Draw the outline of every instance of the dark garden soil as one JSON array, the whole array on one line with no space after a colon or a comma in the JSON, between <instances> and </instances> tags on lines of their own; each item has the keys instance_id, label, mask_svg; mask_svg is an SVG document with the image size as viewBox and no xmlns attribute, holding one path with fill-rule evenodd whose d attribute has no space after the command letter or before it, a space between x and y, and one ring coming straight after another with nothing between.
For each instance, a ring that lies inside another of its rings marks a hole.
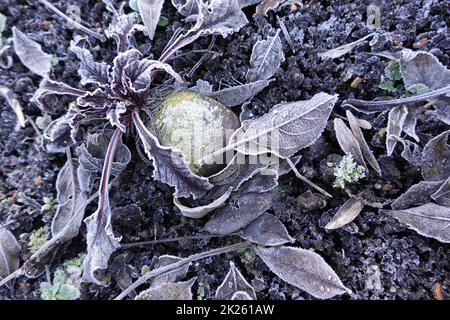
<instances>
[{"instance_id":1,"label":"dark garden soil","mask_svg":"<svg viewBox=\"0 0 450 320\"><path fill-rule=\"evenodd\" d=\"M369 1L303 1L303 7L285 7L277 12L270 12L267 18L254 14L255 6L244 9L250 23L224 40L218 35L211 51L194 72L189 72L204 54L193 50L207 49L212 37L203 37L185 49L183 55L171 61L174 69L193 85L200 78L217 86L244 82L253 45L258 40L274 34L278 28L277 15L285 24L293 43L292 48L282 36L285 59L270 86L251 101L253 115L261 115L279 102L306 99L321 91L340 94L334 113L342 115L346 113L340 106L343 99L354 98L370 100L389 93L378 88L388 59L370 53L393 50L397 47L414 48L431 52L446 66L450 66L450 8L446 1L399 0L370 2L381 7L381 28L392 35L379 37L371 47L367 42L341 58L322 60L316 54L356 40L372 32L366 25L366 9ZM326 162L339 160L342 155L330 124L320 139L312 146L301 151L303 157L298 168L304 175L333 195L333 199L327 199L300 181L291 173L282 177L276 190L277 198L270 212L278 216L296 242L295 246L314 250L326 260L353 294L340 296L335 299L433 299L440 284L443 296L450 299L450 245L419 235L394 219L367 206L356 220L343 228L328 232L323 227L348 197L346 193L332 187L334 176ZM50 154L43 150L36 141L37 134L29 123L23 130L15 131L16 116L2 98L0 105L0 225L6 224L17 238L51 222L52 213L41 213L43 197L56 197L55 179L66 159L64 154ZM195 220L182 217L172 203L172 188L151 179L152 167L140 160L132 139L126 140L134 158L111 189L114 234L122 236L122 243L172 238L200 233L207 219ZM0 0L0 12L8 17L4 38L10 37L13 25L43 45L45 51L63 59L53 68L52 77L73 86L78 86L77 59L68 50L70 40L82 31L68 29L64 21L34 0ZM248 249L198 261L190 267L187 277L198 276L193 292L196 299L211 299L227 272L232 259L256 290L258 299L315 299L309 295L286 283L269 271L262 261ZM143 264L152 267L155 257L166 254L184 256L240 241L238 237L186 240L118 250L110 260L111 283L109 287L82 285L82 299L112 299L137 276ZM389 157L385 156L385 137L378 134L386 125L386 113L378 116L364 116L374 127L365 131L365 137L384 171L381 177L371 170L369 177L350 187L354 193L364 191L380 202L396 198L421 179L420 169L411 165L402 158L398 149ZM10 69L0 69L0 84L12 88L20 100L25 114L34 119L41 114L39 109L29 101L41 79L27 70L10 50L15 62ZM54 0L53 4L64 11L68 4L80 5L85 24L100 31L110 23L111 16L101 1L68 1ZM158 27L153 46L145 45L139 49L159 55L174 31L185 24L167 0L162 13L170 22L168 27ZM35 279L18 278L12 289L0 288L0 299L40 299L39 283L46 280L45 273ZM63 261L85 251L85 228L84 224L79 235L59 250L49 265L51 272ZM422 147L427 140L448 129L442 122L429 117L426 122L419 118L418 131L423 133ZM113 42L100 43L92 38L93 46L99 45L97 55L110 60L115 52ZM60 97L54 119L66 109L71 100ZM26 242L22 240L22 262L28 257ZM136 43L149 42L143 34L138 34ZM91 214L96 208L94 203L88 207L87 214Z\"/></svg>"}]
</instances>

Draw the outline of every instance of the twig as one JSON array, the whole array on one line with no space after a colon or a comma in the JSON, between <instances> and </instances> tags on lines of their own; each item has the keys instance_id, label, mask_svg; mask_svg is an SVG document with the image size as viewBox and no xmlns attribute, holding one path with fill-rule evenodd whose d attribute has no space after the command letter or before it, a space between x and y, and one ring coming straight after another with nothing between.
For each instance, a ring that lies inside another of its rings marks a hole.
<instances>
[{"instance_id":1,"label":"twig","mask_svg":"<svg viewBox=\"0 0 450 320\"><path fill-rule=\"evenodd\" d=\"M220 235L218 234L196 234L198 235L185 236L163 239L147 241L137 242L125 244L121 244L120 249L127 249L131 248L151 245L172 242L176 242L185 240L206 239L217 237L221 237L233 235L237 235L235 234Z\"/></svg>"},{"instance_id":2,"label":"twig","mask_svg":"<svg viewBox=\"0 0 450 320\"><path fill-rule=\"evenodd\" d=\"M326 196L332 198L331 194L330 194L315 184L299 173L299 172L295 166L295 164L289 159L291 158L286 158L286 160L289 165L297 177L298 178L317 190Z\"/></svg>"},{"instance_id":3,"label":"twig","mask_svg":"<svg viewBox=\"0 0 450 320\"><path fill-rule=\"evenodd\" d=\"M115 300L121 300L130 294L131 292L151 278L156 277L193 262L202 259L217 255L250 247L254 245L251 241L245 241L243 242L224 247L218 248L192 255L181 260L177 262L155 269L147 273L141 277L114 299Z\"/></svg>"},{"instance_id":4,"label":"twig","mask_svg":"<svg viewBox=\"0 0 450 320\"><path fill-rule=\"evenodd\" d=\"M53 5L49 2L46 0L37 0L41 3L47 7L47 8L66 20L74 26L89 35L103 42L106 40L105 36L97 32L93 31L82 25L66 15Z\"/></svg>"},{"instance_id":5,"label":"twig","mask_svg":"<svg viewBox=\"0 0 450 320\"><path fill-rule=\"evenodd\" d=\"M212 39L207 49L207 51L198 61L193 67L187 74L186 76L190 78L194 73L200 66L209 54L216 41L216 36L214 35L213 34Z\"/></svg>"}]
</instances>

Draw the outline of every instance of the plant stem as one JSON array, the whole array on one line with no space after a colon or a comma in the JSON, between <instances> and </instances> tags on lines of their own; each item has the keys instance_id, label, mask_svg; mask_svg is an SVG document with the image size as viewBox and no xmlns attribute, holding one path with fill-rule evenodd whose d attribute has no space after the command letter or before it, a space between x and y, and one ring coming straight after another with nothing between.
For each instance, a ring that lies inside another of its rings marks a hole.
<instances>
[{"instance_id":1,"label":"plant stem","mask_svg":"<svg viewBox=\"0 0 450 320\"><path fill-rule=\"evenodd\" d=\"M156 277L193 262L202 259L217 255L250 247L254 245L251 241L245 241L239 243L228 246L210 250L189 256L177 262L155 269L147 273L141 277L119 295L113 300L121 300L128 295L135 289L139 286L145 283L148 279Z\"/></svg>"}]
</instances>

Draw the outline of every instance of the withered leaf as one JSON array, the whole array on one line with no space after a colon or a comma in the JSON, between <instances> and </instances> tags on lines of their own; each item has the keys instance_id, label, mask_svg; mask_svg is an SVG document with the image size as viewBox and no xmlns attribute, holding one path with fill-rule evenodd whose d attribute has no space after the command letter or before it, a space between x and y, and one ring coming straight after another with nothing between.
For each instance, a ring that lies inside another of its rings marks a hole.
<instances>
[{"instance_id":1,"label":"withered leaf","mask_svg":"<svg viewBox=\"0 0 450 320\"><path fill-rule=\"evenodd\" d=\"M423 179L430 181L438 181L445 180L449 177L450 171L450 149L448 143L448 137L450 133L450 129L440 134L429 141L425 146L422 153L422 167L421 167Z\"/></svg>"},{"instance_id":2,"label":"withered leaf","mask_svg":"<svg viewBox=\"0 0 450 320\"><path fill-rule=\"evenodd\" d=\"M269 268L273 272L284 281L320 299L326 299L346 293L352 293L349 289L345 287L337 275L321 256L314 252L299 248L283 246L266 248L262 247L257 247L253 250L263 261Z\"/></svg>"},{"instance_id":3,"label":"withered leaf","mask_svg":"<svg viewBox=\"0 0 450 320\"><path fill-rule=\"evenodd\" d=\"M236 267L234 263L230 260L230 268L225 278L222 283L218 288L215 295L215 300L234 300L233 297L237 292L243 292L252 298L250 300L256 300L256 295L255 291L252 286L248 283L241 273Z\"/></svg>"},{"instance_id":4,"label":"withered leaf","mask_svg":"<svg viewBox=\"0 0 450 320\"><path fill-rule=\"evenodd\" d=\"M412 90L416 84L423 84L433 90L444 87L450 84L450 71L433 55L424 51L414 51L407 49L403 49L400 60L400 69L405 87L408 90Z\"/></svg>"},{"instance_id":5,"label":"withered leaf","mask_svg":"<svg viewBox=\"0 0 450 320\"><path fill-rule=\"evenodd\" d=\"M148 33L149 39L153 40L156 28L158 24L161 14L162 7L164 3L164 0L137 0L138 8L144 24Z\"/></svg>"},{"instance_id":6,"label":"withered leaf","mask_svg":"<svg viewBox=\"0 0 450 320\"><path fill-rule=\"evenodd\" d=\"M261 3L258 4L256 8L256 13L258 13L264 16L267 16L267 13L271 10L276 10L282 1L280 0L262 0Z\"/></svg>"},{"instance_id":7,"label":"withered leaf","mask_svg":"<svg viewBox=\"0 0 450 320\"><path fill-rule=\"evenodd\" d=\"M52 221L51 228L52 236L57 237L61 232L60 241L69 241L78 234L84 213L83 207L88 198L91 185L90 176L89 174L81 164L76 165L75 163L71 164L68 160L58 174L56 184L58 206Z\"/></svg>"},{"instance_id":8,"label":"withered leaf","mask_svg":"<svg viewBox=\"0 0 450 320\"><path fill-rule=\"evenodd\" d=\"M246 75L247 82L253 82L268 79L273 76L280 66L280 65L285 59L283 52L282 44L279 36L280 30L278 30L274 36L270 36L265 40L261 40L256 43L253 48L250 60L250 68Z\"/></svg>"},{"instance_id":9,"label":"withered leaf","mask_svg":"<svg viewBox=\"0 0 450 320\"><path fill-rule=\"evenodd\" d=\"M255 175L250 179L243 182L239 188L240 193L264 193L269 191L273 189L278 186L278 181L279 175L277 170L271 169L265 169Z\"/></svg>"},{"instance_id":10,"label":"withered leaf","mask_svg":"<svg viewBox=\"0 0 450 320\"><path fill-rule=\"evenodd\" d=\"M407 111L407 115L403 124L403 131L409 136L413 138L416 142L420 142L420 140L416 133L417 115L417 108L413 106L408 106L410 107L406 107Z\"/></svg>"},{"instance_id":11,"label":"withered leaf","mask_svg":"<svg viewBox=\"0 0 450 320\"><path fill-rule=\"evenodd\" d=\"M264 246L276 246L284 244L289 242L292 243L295 241L288 233L285 227L281 221L275 216L268 213L264 213L257 218L239 232L239 236L245 239Z\"/></svg>"},{"instance_id":12,"label":"withered leaf","mask_svg":"<svg viewBox=\"0 0 450 320\"><path fill-rule=\"evenodd\" d=\"M174 283L184 278L191 264L192 263L187 263L182 266L178 268L174 269L159 276L155 277L151 284L151 287L157 287L167 283ZM182 258L174 256L168 255L163 255L159 257L154 267L155 269L169 265L178 262L182 260Z\"/></svg>"},{"instance_id":13,"label":"withered leaf","mask_svg":"<svg viewBox=\"0 0 450 320\"><path fill-rule=\"evenodd\" d=\"M209 204L195 207L190 207L183 205L180 198L174 197L173 201L176 206L180 211L182 215L190 218L199 219L205 216L212 211L224 205L224 204L229 197L233 189L230 187L223 195L219 197Z\"/></svg>"},{"instance_id":14,"label":"withered leaf","mask_svg":"<svg viewBox=\"0 0 450 320\"><path fill-rule=\"evenodd\" d=\"M450 207L450 175L445 182L442 184L436 192L432 194L432 199L438 204L444 206Z\"/></svg>"},{"instance_id":15,"label":"withered leaf","mask_svg":"<svg viewBox=\"0 0 450 320\"><path fill-rule=\"evenodd\" d=\"M266 193L248 193L232 197L225 206L217 210L217 212L207 223L204 228L208 232L212 234L230 234L246 226L262 214L272 206L273 196L272 192Z\"/></svg>"},{"instance_id":16,"label":"withered leaf","mask_svg":"<svg viewBox=\"0 0 450 320\"><path fill-rule=\"evenodd\" d=\"M208 177L210 183L214 185L214 188L208 193L207 198L215 198L219 197L231 187L233 191L238 191L243 183L250 180L255 176L270 166L270 165L259 156L254 159L238 153L227 163L227 166L216 174Z\"/></svg>"},{"instance_id":17,"label":"withered leaf","mask_svg":"<svg viewBox=\"0 0 450 320\"><path fill-rule=\"evenodd\" d=\"M403 146L403 151L401 152L401 156L410 163L411 163L416 166L420 166L422 162L422 151L419 145L418 144L408 140L400 138L399 141Z\"/></svg>"},{"instance_id":18,"label":"withered leaf","mask_svg":"<svg viewBox=\"0 0 450 320\"><path fill-rule=\"evenodd\" d=\"M188 167L184 159L184 155L179 151L173 150L167 147L161 146L155 136L147 129L137 113L133 113L133 121L140 137L147 155L153 162L154 167L153 178L169 185L175 187L174 197L189 197L191 194L195 199L205 194L212 186L206 178L200 177L192 173Z\"/></svg>"},{"instance_id":19,"label":"withered leaf","mask_svg":"<svg viewBox=\"0 0 450 320\"><path fill-rule=\"evenodd\" d=\"M172 3L179 13L187 17L196 14L198 14L198 7L197 0L172 0Z\"/></svg>"},{"instance_id":20,"label":"withered leaf","mask_svg":"<svg viewBox=\"0 0 450 320\"><path fill-rule=\"evenodd\" d=\"M15 271L19 268L19 262L20 246L13 234L8 230L4 227L0 227L0 279L4 278Z\"/></svg>"},{"instance_id":21,"label":"withered leaf","mask_svg":"<svg viewBox=\"0 0 450 320\"><path fill-rule=\"evenodd\" d=\"M25 127L25 118L20 103L15 96L13 91L8 88L8 87L1 85L0 86L0 95L4 97L16 115L17 117L17 122L16 129L20 127Z\"/></svg>"},{"instance_id":22,"label":"withered leaf","mask_svg":"<svg viewBox=\"0 0 450 320\"><path fill-rule=\"evenodd\" d=\"M191 289L197 278L197 276L187 281L174 283L169 282L157 287L152 287L148 289L141 292L134 300L192 300L192 293Z\"/></svg>"},{"instance_id":23,"label":"withered leaf","mask_svg":"<svg viewBox=\"0 0 450 320\"><path fill-rule=\"evenodd\" d=\"M325 52L319 53L318 56L323 59L329 58L333 59L338 58L347 53L348 53L358 46L360 43L364 43L365 42L371 37L375 34L373 33L372 33L368 35L351 43L346 44L337 48L332 49Z\"/></svg>"},{"instance_id":24,"label":"withered leaf","mask_svg":"<svg viewBox=\"0 0 450 320\"><path fill-rule=\"evenodd\" d=\"M334 118L334 128L337 140L342 150L345 154L351 154L357 163L363 166L367 171L367 167L358 142L352 132L345 124L343 120L339 118Z\"/></svg>"},{"instance_id":25,"label":"withered leaf","mask_svg":"<svg viewBox=\"0 0 450 320\"><path fill-rule=\"evenodd\" d=\"M89 173L79 163L78 165L69 158L59 173L56 182L58 206L51 226L52 238L48 241L24 263L23 268L27 277L33 278L39 275L44 263L55 254L55 249L77 236L85 213L85 208L92 199L86 199L91 191L91 185Z\"/></svg>"},{"instance_id":26,"label":"withered leaf","mask_svg":"<svg viewBox=\"0 0 450 320\"><path fill-rule=\"evenodd\" d=\"M450 207L441 206L433 203L428 203L421 206L400 210L382 210L386 213L389 214L395 218L400 222L407 225L407 226L423 236L430 237L446 243L450 243Z\"/></svg>"},{"instance_id":27,"label":"withered leaf","mask_svg":"<svg viewBox=\"0 0 450 320\"><path fill-rule=\"evenodd\" d=\"M230 144L226 149L234 148L241 153L249 155L256 155L268 153L272 153L282 158L293 156L298 151L311 145L319 138L326 126L330 114L337 99L337 95L330 95L322 92L315 95L309 100L286 103L282 103L275 106L266 114L259 118L245 121L239 129L235 131L230 140Z\"/></svg>"},{"instance_id":28,"label":"withered leaf","mask_svg":"<svg viewBox=\"0 0 450 320\"><path fill-rule=\"evenodd\" d=\"M13 41L14 49L21 62L32 72L43 77L47 76L51 68L51 56L48 54L42 51L40 44L39 44L32 40L25 34L15 27L12 27L13 37Z\"/></svg>"},{"instance_id":29,"label":"withered leaf","mask_svg":"<svg viewBox=\"0 0 450 320\"><path fill-rule=\"evenodd\" d=\"M346 115L349 122L350 127L354 136L358 143L361 151L364 158L375 171L381 176L381 169L377 161L369 147L365 139L359 124L358 119L354 116L350 110L346 110Z\"/></svg>"},{"instance_id":30,"label":"withered leaf","mask_svg":"<svg viewBox=\"0 0 450 320\"><path fill-rule=\"evenodd\" d=\"M437 191L442 184L442 181L422 181L417 184L413 185L404 193L394 201L391 205L392 208L397 210L402 209L406 209L411 207L429 203L433 194Z\"/></svg>"},{"instance_id":31,"label":"withered leaf","mask_svg":"<svg viewBox=\"0 0 450 320\"><path fill-rule=\"evenodd\" d=\"M364 206L363 202L356 198L351 198L342 205L338 211L328 223L324 228L328 230L333 230L339 228L348 224L354 220L358 216L362 210Z\"/></svg>"},{"instance_id":32,"label":"withered leaf","mask_svg":"<svg viewBox=\"0 0 450 320\"><path fill-rule=\"evenodd\" d=\"M403 130L403 126L408 113L406 106L398 106L389 111L388 118L387 131L386 142L387 156L391 156Z\"/></svg>"},{"instance_id":33,"label":"withered leaf","mask_svg":"<svg viewBox=\"0 0 450 320\"><path fill-rule=\"evenodd\" d=\"M250 99L260 92L269 85L272 79L264 80L257 80L257 81L235 86L227 88L207 94L207 96L211 97L215 99L224 105L230 107L237 106L242 104Z\"/></svg>"},{"instance_id":34,"label":"withered leaf","mask_svg":"<svg viewBox=\"0 0 450 320\"><path fill-rule=\"evenodd\" d=\"M390 109L394 107L402 105L406 105L436 99L440 99L444 97L450 93L450 85L445 86L445 87L430 91L426 93L416 95L403 98L395 99L375 99L372 101L368 101L357 99L350 99L343 101L342 106L345 107L350 107L360 112L368 114L379 112Z\"/></svg>"},{"instance_id":35,"label":"withered leaf","mask_svg":"<svg viewBox=\"0 0 450 320\"><path fill-rule=\"evenodd\" d=\"M237 291L232 295L231 300L254 300L249 294L243 291Z\"/></svg>"}]
</instances>

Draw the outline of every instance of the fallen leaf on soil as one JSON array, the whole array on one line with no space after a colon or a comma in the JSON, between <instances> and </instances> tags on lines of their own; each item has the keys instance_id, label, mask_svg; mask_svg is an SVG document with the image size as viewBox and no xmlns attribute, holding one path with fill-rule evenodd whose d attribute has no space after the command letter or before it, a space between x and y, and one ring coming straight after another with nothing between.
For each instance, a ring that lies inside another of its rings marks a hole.
<instances>
[{"instance_id":1,"label":"fallen leaf on soil","mask_svg":"<svg viewBox=\"0 0 450 320\"><path fill-rule=\"evenodd\" d=\"M430 237L446 243L450 243L450 208L432 203L428 203L424 205L407 209L399 210L382 210L386 213L392 216L402 223L407 225L407 226L423 236Z\"/></svg>"},{"instance_id":2,"label":"fallen leaf on soil","mask_svg":"<svg viewBox=\"0 0 450 320\"><path fill-rule=\"evenodd\" d=\"M16 115L17 119L17 122L16 129L20 127L25 127L25 118L20 103L15 96L12 90L5 86L0 85L0 95L4 97Z\"/></svg>"},{"instance_id":3,"label":"fallen leaf on soil","mask_svg":"<svg viewBox=\"0 0 450 320\"><path fill-rule=\"evenodd\" d=\"M450 207L450 175L449 178L445 181L444 182L436 192L431 195L432 199L438 204L444 206Z\"/></svg>"},{"instance_id":4,"label":"fallen leaf on soil","mask_svg":"<svg viewBox=\"0 0 450 320\"><path fill-rule=\"evenodd\" d=\"M400 60L400 68L404 84L406 89L411 91L417 84L423 84L432 90L438 89L446 86L450 84L450 71L433 55L424 51L413 51L405 48L402 52Z\"/></svg>"},{"instance_id":5,"label":"fallen leaf on soil","mask_svg":"<svg viewBox=\"0 0 450 320\"><path fill-rule=\"evenodd\" d=\"M191 263L187 263L182 266L176 269L170 271L159 276L155 277L150 286L151 287L157 287L167 283L174 283L184 278L186 275ZM160 256L155 264L154 269L166 266L183 260L182 258L174 256L168 255Z\"/></svg>"},{"instance_id":6,"label":"fallen leaf on soil","mask_svg":"<svg viewBox=\"0 0 450 320\"><path fill-rule=\"evenodd\" d=\"M20 246L12 233L4 227L0 227L0 280L6 277L15 271L19 268L19 262Z\"/></svg>"},{"instance_id":7,"label":"fallen leaf on soil","mask_svg":"<svg viewBox=\"0 0 450 320\"><path fill-rule=\"evenodd\" d=\"M284 244L289 242L292 243L295 241L288 233L285 227L279 219L275 216L268 213L264 213L257 218L239 232L239 236L245 239L264 246L276 246Z\"/></svg>"},{"instance_id":8,"label":"fallen leaf on soil","mask_svg":"<svg viewBox=\"0 0 450 320\"><path fill-rule=\"evenodd\" d=\"M346 110L346 115L349 122L350 127L354 136L358 143L361 151L364 158L375 171L381 176L381 169L377 161L369 147L360 128L360 125L357 118L354 116L350 110Z\"/></svg>"},{"instance_id":9,"label":"fallen leaf on soil","mask_svg":"<svg viewBox=\"0 0 450 320\"><path fill-rule=\"evenodd\" d=\"M252 286L248 283L241 273L236 267L234 263L230 260L230 268L225 278L221 284L218 288L215 295L215 300L239 300L234 295L239 292L243 292L253 300L256 300L256 295L255 291Z\"/></svg>"},{"instance_id":10,"label":"fallen leaf on soil","mask_svg":"<svg viewBox=\"0 0 450 320\"><path fill-rule=\"evenodd\" d=\"M185 282L170 283L170 282L157 287L153 287L143 291L134 299L137 300L192 300L192 287L198 277L195 277Z\"/></svg>"},{"instance_id":11,"label":"fallen leaf on soil","mask_svg":"<svg viewBox=\"0 0 450 320\"><path fill-rule=\"evenodd\" d=\"M190 207L183 205L180 198L174 197L173 201L176 206L180 211L182 215L191 218L195 219L199 219L205 216L210 212L224 205L224 204L228 199L233 189L230 187L227 192L226 192L221 196L209 204L195 207Z\"/></svg>"},{"instance_id":12,"label":"fallen leaf on soil","mask_svg":"<svg viewBox=\"0 0 450 320\"><path fill-rule=\"evenodd\" d=\"M363 166L367 172L368 170L357 139L355 137L352 132L345 124L343 120L339 118L334 118L334 129L338 143L342 150L346 154L351 154L357 163Z\"/></svg>"},{"instance_id":13,"label":"fallen leaf on soil","mask_svg":"<svg viewBox=\"0 0 450 320\"><path fill-rule=\"evenodd\" d=\"M446 95L450 94L450 85L424 93L402 98L394 99L377 98L371 101L362 100L358 99L347 99L342 102L342 107L350 107L360 112L368 114L376 113L381 111L388 110L400 105L407 105L414 104L420 102L427 101L431 101L437 99L445 99Z\"/></svg>"},{"instance_id":14,"label":"fallen leaf on soil","mask_svg":"<svg viewBox=\"0 0 450 320\"><path fill-rule=\"evenodd\" d=\"M422 181L417 184L413 185L404 193L394 201L391 205L392 208L396 210L410 208L410 207L422 205L428 203L432 200L432 196L439 188L442 184L442 181Z\"/></svg>"},{"instance_id":15,"label":"fallen leaf on soil","mask_svg":"<svg viewBox=\"0 0 450 320\"><path fill-rule=\"evenodd\" d=\"M21 62L32 72L43 77L47 76L51 68L51 56L41 50L41 45L30 39L27 35L23 33L15 27L12 27L13 37L13 41L14 49Z\"/></svg>"},{"instance_id":16,"label":"fallen leaf on soil","mask_svg":"<svg viewBox=\"0 0 450 320\"><path fill-rule=\"evenodd\" d=\"M172 0L173 5L177 10L180 14L187 17L196 14L198 14L198 9L197 0Z\"/></svg>"},{"instance_id":17,"label":"fallen leaf on soil","mask_svg":"<svg viewBox=\"0 0 450 320\"><path fill-rule=\"evenodd\" d=\"M423 179L430 181L438 181L445 180L449 177L450 171L450 149L448 143L448 137L450 133L450 129L440 134L429 141L425 146L422 153L422 167L421 167Z\"/></svg>"},{"instance_id":18,"label":"fallen leaf on soil","mask_svg":"<svg viewBox=\"0 0 450 320\"><path fill-rule=\"evenodd\" d=\"M239 189L240 193L264 193L269 191L273 189L278 186L278 177L279 179L278 171L273 169L265 169L255 175L251 179L244 181L241 185Z\"/></svg>"},{"instance_id":19,"label":"fallen leaf on soil","mask_svg":"<svg viewBox=\"0 0 450 320\"><path fill-rule=\"evenodd\" d=\"M328 230L333 230L341 227L346 225L351 222L359 215L362 210L364 206L363 202L356 198L351 198L342 205L338 211L328 223L324 228Z\"/></svg>"},{"instance_id":20,"label":"fallen leaf on soil","mask_svg":"<svg viewBox=\"0 0 450 320\"><path fill-rule=\"evenodd\" d=\"M372 33L368 35L351 43L346 44L337 48L329 50L325 52L319 53L318 56L323 59L329 58L333 59L338 58L345 54L350 52L360 44L365 42L375 34L373 33Z\"/></svg>"},{"instance_id":21,"label":"fallen leaf on soil","mask_svg":"<svg viewBox=\"0 0 450 320\"><path fill-rule=\"evenodd\" d=\"M270 36L265 40L261 40L256 43L253 48L250 60L250 67L246 75L247 82L252 82L269 79L273 76L280 66L280 65L285 59L283 52L282 44L279 36L280 30L278 30L274 36Z\"/></svg>"},{"instance_id":22,"label":"fallen leaf on soil","mask_svg":"<svg viewBox=\"0 0 450 320\"><path fill-rule=\"evenodd\" d=\"M293 247L280 246L271 248L257 247L254 250L255 252L269 268L273 272L283 280L292 285L320 299L328 299L338 295L352 292L345 287L335 272L325 261L321 256L312 251Z\"/></svg>"},{"instance_id":23,"label":"fallen leaf on soil","mask_svg":"<svg viewBox=\"0 0 450 320\"><path fill-rule=\"evenodd\" d=\"M270 192L266 193L249 193L236 196L230 199L225 207L218 209L217 213L206 223L205 228L206 231L212 234L229 234L247 226L251 222L261 215L272 206L273 198L273 194Z\"/></svg>"},{"instance_id":24,"label":"fallen leaf on soil","mask_svg":"<svg viewBox=\"0 0 450 320\"><path fill-rule=\"evenodd\" d=\"M237 106L242 104L250 99L269 85L273 80L273 79L263 80L257 80L257 81L235 86L212 92L206 94L202 93L218 101L224 105L230 107Z\"/></svg>"},{"instance_id":25,"label":"fallen leaf on soil","mask_svg":"<svg viewBox=\"0 0 450 320\"><path fill-rule=\"evenodd\" d=\"M267 13L271 10L276 10L282 1L283 0L262 0L261 3L258 4L256 8L256 13L260 14L264 16L267 16Z\"/></svg>"},{"instance_id":26,"label":"fallen leaf on soil","mask_svg":"<svg viewBox=\"0 0 450 320\"><path fill-rule=\"evenodd\" d=\"M259 118L245 121L239 129L235 131L230 139L230 143L227 149L233 148L244 154L251 155L256 155L268 153L272 153L282 158L293 156L298 151L311 145L319 138L326 126L330 114L337 99L337 95L330 95L322 92L315 95L309 100L286 103L282 103L275 106L266 114Z\"/></svg>"},{"instance_id":27,"label":"fallen leaf on soil","mask_svg":"<svg viewBox=\"0 0 450 320\"><path fill-rule=\"evenodd\" d=\"M397 106L390 110L388 117L387 131L386 142L387 156L391 156L403 130L403 126L408 112L407 108L404 106Z\"/></svg>"}]
</instances>

